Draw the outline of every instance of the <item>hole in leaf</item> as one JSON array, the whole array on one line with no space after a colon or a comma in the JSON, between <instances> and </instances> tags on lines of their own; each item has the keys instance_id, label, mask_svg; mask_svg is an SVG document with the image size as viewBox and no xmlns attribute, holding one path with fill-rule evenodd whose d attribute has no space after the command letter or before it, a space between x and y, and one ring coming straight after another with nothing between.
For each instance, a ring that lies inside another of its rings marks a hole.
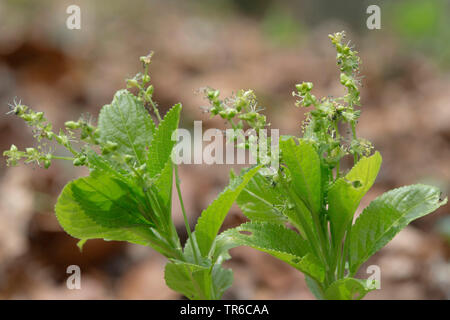
<instances>
[{"instance_id":1,"label":"hole in leaf","mask_svg":"<svg viewBox=\"0 0 450 320\"><path fill-rule=\"evenodd\" d=\"M249 236L252 235L252 232L248 231L239 231L240 234L247 235Z\"/></svg>"},{"instance_id":2,"label":"hole in leaf","mask_svg":"<svg viewBox=\"0 0 450 320\"><path fill-rule=\"evenodd\" d=\"M354 188L358 188L362 187L362 183L358 180L356 180L352 182L352 184Z\"/></svg>"}]
</instances>

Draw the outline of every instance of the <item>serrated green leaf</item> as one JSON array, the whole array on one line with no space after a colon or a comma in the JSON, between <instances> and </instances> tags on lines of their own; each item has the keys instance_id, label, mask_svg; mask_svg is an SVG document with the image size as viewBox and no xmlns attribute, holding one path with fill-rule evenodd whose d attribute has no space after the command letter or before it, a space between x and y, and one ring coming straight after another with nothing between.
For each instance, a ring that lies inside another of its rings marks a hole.
<instances>
[{"instance_id":1,"label":"serrated green leaf","mask_svg":"<svg viewBox=\"0 0 450 320\"><path fill-rule=\"evenodd\" d=\"M221 234L217 249L216 250L216 255L220 254L236 246L248 246L261 251L268 253L316 279L321 282L324 278L324 268L311 252L309 244L298 233L279 224L251 222L252 223L246 223L236 228L228 230Z\"/></svg>"},{"instance_id":2,"label":"serrated green leaf","mask_svg":"<svg viewBox=\"0 0 450 320\"><path fill-rule=\"evenodd\" d=\"M152 187L154 192L156 193L162 209L163 210L162 214L166 225L173 224L171 220L172 193L173 179L173 166L171 161L169 159L166 164L162 171L155 177L154 184Z\"/></svg>"},{"instance_id":3,"label":"serrated green leaf","mask_svg":"<svg viewBox=\"0 0 450 320\"><path fill-rule=\"evenodd\" d=\"M152 226L153 224L145 219L140 211L139 204L142 200L142 196L138 195L136 190L117 179L101 173L93 172L89 177L81 178L71 182L74 199L80 206L93 220L102 225L112 227L130 227L138 225L145 225Z\"/></svg>"},{"instance_id":4,"label":"serrated green leaf","mask_svg":"<svg viewBox=\"0 0 450 320\"><path fill-rule=\"evenodd\" d=\"M125 241L138 244L149 245L151 223L143 218L140 214L138 202L133 197L130 189L118 180L106 175L102 175L93 173L95 174L89 177L77 179L67 184L64 188L58 199L55 209L58 220L61 225L67 233L76 238L83 240L99 238L108 240Z\"/></svg>"},{"instance_id":5,"label":"serrated green leaf","mask_svg":"<svg viewBox=\"0 0 450 320\"><path fill-rule=\"evenodd\" d=\"M87 239L82 239L84 240L79 240L77 243L77 247L79 248L80 252L82 252L85 242L86 244Z\"/></svg>"},{"instance_id":6,"label":"serrated green leaf","mask_svg":"<svg viewBox=\"0 0 450 320\"><path fill-rule=\"evenodd\" d=\"M270 251L284 253L290 256L302 257L310 252L310 247L307 241L302 238L297 232L282 225L262 222L248 222L250 223L245 223L233 229L228 230L224 232L228 237L234 241L239 242L240 245L253 246Z\"/></svg>"},{"instance_id":7,"label":"serrated green leaf","mask_svg":"<svg viewBox=\"0 0 450 320\"><path fill-rule=\"evenodd\" d=\"M176 142L175 140L172 140L172 135L178 127L179 120L182 107L181 104L176 104L169 110L157 128L148 154L147 165L147 169L151 177L153 177L162 171L168 161L172 161L171 156L172 150Z\"/></svg>"},{"instance_id":8,"label":"serrated green leaf","mask_svg":"<svg viewBox=\"0 0 450 320\"><path fill-rule=\"evenodd\" d=\"M264 176L257 172L239 195L236 202L244 214L252 221L262 221L276 223L281 223L286 222L286 218L283 214L286 206L287 200L276 186L272 185Z\"/></svg>"},{"instance_id":9,"label":"serrated green leaf","mask_svg":"<svg viewBox=\"0 0 450 320\"><path fill-rule=\"evenodd\" d=\"M196 264L207 267L212 265L213 264L217 263L217 259L210 259L210 257L206 256L201 256L199 257L197 253L199 252L195 231L191 233L191 235L193 240L192 242L190 237L186 242L183 251L184 257L187 263L188 262L194 264ZM195 247L196 252L195 253L192 247L193 243Z\"/></svg>"},{"instance_id":10,"label":"serrated green leaf","mask_svg":"<svg viewBox=\"0 0 450 320\"><path fill-rule=\"evenodd\" d=\"M343 278L345 279L340 279L332 283L325 291L324 299L331 300L359 300L363 298L367 293L373 290L367 286L367 280L358 279L352 278Z\"/></svg>"},{"instance_id":11,"label":"serrated green leaf","mask_svg":"<svg viewBox=\"0 0 450 320\"><path fill-rule=\"evenodd\" d=\"M117 144L117 152L120 154L133 156L140 165L145 164L147 149L150 146L155 129L155 126L150 116L142 103L138 102L135 96L126 90L120 90L115 95L111 104L103 107L99 115L100 142L106 143L108 140Z\"/></svg>"},{"instance_id":12,"label":"serrated green leaf","mask_svg":"<svg viewBox=\"0 0 450 320\"><path fill-rule=\"evenodd\" d=\"M325 299L323 290L318 282L313 278L312 278L306 274L305 275L305 281L308 287L315 297L319 300L323 300Z\"/></svg>"},{"instance_id":13,"label":"serrated green leaf","mask_svg":"<svg viewBox=\"0 0 450 320\"><path fill-rule=\"evenodd\" d=\"M308 253L303 257L300 260L296 265L292 265L299 270L305 274L310 276L316 280L320 282L323 282L325 278L325 268L319 259L312 253Z\"/></svg>"},{"instance_id":14,"label":"serrated green leaf","mask_svg":"<svg viewBox=\"0 0 450 320\"><path fill-rule=\"evenodd\" d=\"M195 228L196 239L202 256L208 256L218 232L228 212L238 196L243 189L260 168L258 165L248 171L239 178L232 181L230 185L209 205L207 209L203 211L199 219Z\"/></svg>"},{"instance_id":15,"label":"serrated green leaf","mask_svg":"<svg viewBox=\"0 0 450 320\"><path fill-rule=\"evenodd\" d=\"M295 192L306 205L313 214L318 214L320 210L322 198L321 181L321 174L320 159L312 144L304 140L300 140L299 145L295 143L294 139L290 139L286 141L280 141L280 146L283 160L291 174L293 187Z\"/></svg>"},{"instance_id":16,"label":"serrated green leaf","mask_svg":"<svg viewBox=\"0 0 450 320\"><path fill-rule=\"evenodd\" d=\"M233 273L231 269L226 269L221 266L221 264L216 264L213 266L212 273L212 277L214 292L214 298L216 299L220 299L226 290L231 287L231 286L233 282Z\"/></svg>"},{"instance_id":17,"label":"serrated green leaf","mask_svg":"<svg viewBox=\"0 0 450 320\"><path fill-rule=\"evenodd\" d=\"M380 155L377 151L375 154L369 157L362 157L353 168L349 171L345 177L338 179L328 191L328 212L331 224L331 231L335 245L339 245L344 236L346 229L353 220L353 216L362 198L372 186L376 178L380 168L382 160Z\"/></svg>"},{"instance_id":18,"label":"serrated green leaf","mask_svg":"<svg viewBox=\"0 0 450 320\"><path fill-rule=\"evenodd\" d=\"M447 198L440 202L440 190L436 187L417 184L394 189L385 193L371 202L369 206L364 209L363 213L359 216L351 230L350 243L350 274L355 274L362 263L384 246L399 232L412 221L434 211L441 206L447 203Z\"/></svg>"},{"instance_id":19,"label":"serrated green leaf","mask_svg":"<svg viewBox=\"0 0 450 320\"><path fill-rule=\"evenodd\" d=\"M165 267L165 276L164 274L165 281L168 287L177 292L181 293L191 300L206 299L203 295L205 288L204 277L204 273L208 271L208 268L180 261L168 262Z\"/></svg>"},{"instance_id":20,"label":"serrated green leaf","mask_svg":"<svg viewBox=\"0 0 450 320\"><path fill-rule=\"evenodd\" d=\"M185 260L181 264L186 264L192 268L188 269L184 266L179 265L178 267L170 266L169 268L173 273L177 267L178 271L177 277L182 277L183 287L181 288L176 284L171 283L171 288L195 299L220 299L224 292L232 285L233 279L233 274L231 270L222 267L222 262L229 258L224 255L221 255L220 259L214 259L213 261L207 257L194 257L194 253L191 246L191 241L187 240L184 250L184 256ZM179 280L174 277L173 278L168 280L173 282ZM191 234L196 244L195 232ZM193 279L188 272L189 269L193 274ZM178 260L173 262L180 264Z\"/></svg>"},{"instance_id":21,"label":"serrated green leaf","mask_svg":"<svg viewBox=\"0 0 450 320\"><path fill-rule=\"evenodd\" d=\"M121 167L116 165L113 168L113 163L106 157L98 154L92 149L85 150L87 156L90 172L94 171L101 172L107 175L109 175L115 178L124 181L122 182L133 184L132 180L130 180L129 173Z\"/></svg>"},{"instance_id":22,"label":"serrated green leaf","mask_svg":"<svg viewBox=\"0 0 450 320\"><path fill-rule=\"evenodd\" d=\"M90 170L93 170L102 171L107 174L116 175L114 176L121 177L119 171L112 167L111 163L106 160L105 157L101 156L91 149L87 149L86 152L88 160Z\"/></svg>"}]
</instances>

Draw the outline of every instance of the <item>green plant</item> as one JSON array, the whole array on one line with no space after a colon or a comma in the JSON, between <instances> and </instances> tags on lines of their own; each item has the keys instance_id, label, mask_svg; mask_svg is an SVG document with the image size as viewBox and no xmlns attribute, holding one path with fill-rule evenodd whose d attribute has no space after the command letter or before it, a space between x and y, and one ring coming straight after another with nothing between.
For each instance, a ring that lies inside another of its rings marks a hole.
<instances>
[{"instance_id":1,"label":"green plant","mask_svg":"<svg viewBox=\"0 0 450 320\"><path fill-rule=\"evenodd\" d=\"M429 213L446 203L448 199L440 200L440 191L436 187L424 185L411 185L388 191L374 200L353 223L355 212L362 198L373 185L381 165L381 154L372 152L373 147L369 141L357 137L356 125L361 112L354 107L360 106L359 81L358 77L360 60L356 51L343 42L344 32L330 35L331 40L337 51L337 64L340 70L340 81L346 90L346 95L337 98L327 97L318 99L311 92L314 84L307 82L296 85L294 96L299 98L297 106L312 107L304 124L302 137L282 136L280 140L280 168L275 172L261 171L254 175L236 201L243 212L251 221L221 234L216 247L216 255L222 255L233 247L245 245L270 254L304 273L309 287L318 299L361 299L374 288L375 283L355 278L357 271L366 260L385 245L402 229L412 221ZM240 91L235 97L221 100L217 90L206 89L206 97L212 105L211 112L230 122L233 128L241 128L245 125L257 129L266 126L265 117L258 113L256 98L252 91ZM353 157L353 167L345 174L340 167L341 159L347 156ZM347 125L352 135L346 137L340 133Z\"/></svg>"},{"instance_id":2,"label":"green plant","mask_svg":"<svg viewBox=\"0 0 450 320\"><path fill-rule=\"evenodd\" d=\"M314 106L303 128L303 137L282 136L280 140L281 166L275 170L267 168L265 159L258 158L260 164L244 170L238 177L232 173L230 184L201 215L193 232L191 232L182 200L177 166L172 163L171 155L175 142L170 138L178 126L181 104L174 105L162 119L153 98L153 89L148 72L151 56L140 57L145 71L127 80L128 89L138 90L136 96L127 90L117 91L111 104L102 107L97 128L88 117L66 122L65 129L55 133L42 112L36 112L19 102L11 106L11 111L32 127L39 146L21 151L14 145L4 153L9 165L16 165L20 159L49 168L53 160L70 160L76 166L87 166L90 170L89 176L72 181L65 186L55 207L57 218L66 232L79 240L80 249L87 240L97 238L135 243L152 247L169 259L164 273L167 286L191 299L219 299L232 282L232 271L222 267L222 262L229 258L229 248L244 245L269 253L305 273L308 285L317 297L323 299L346 299L361 298L373 288L365 281L354 277L360 266L411 221L432 212L448 200L439 200L439 190L433 186L415 185L392 190L375 199L353 224L353 217L361 199L374 182L381 164L381 158L368 141L357 137L356 126L360 113L355 107L360 105L358 72L360 60L355 51L343 43L344 33L337 33L330 37L336 48L338 65L341 71L340 80L348 92L343 97L318 99L311 93L312 83L303 83L296 86L297 105L305 107ZM206 96L211 104L210 113L228 121L236 131L247 126L257 131L267 126L266 117L261 114L254 92L241 90L233 97L221 101L219 90L205 89ZM189 238L182 248L171 215L173 176ZM235 200L251 221L217 235L227 213ZM341 158L351 155L355 164L345 175L340 167ZM52 141L66 149L71 155L55 155L54 149L46 144ZM350 138L340 135L339 127L347 124L351 130ZM157 126L147 111L152 110L158 121ZM248 141L240 146L250 148Z\"/></svg>"},{"instance_id":3,"label":"green plant","mask_svg":"<svg viewBox=\"0 0 450 320\"><path fill-rule=\"evenodd\" d=\"M181 109L180 103L173 106L162 119L153 98L153 88L148 71L151 56L140 57L145 71L126 81L128 88L137 88L137 96L126 90L117 91L110 105L105 105L100 111L97 128L88 118L65 122L65 129L56 134L42 112L36 112L21 103L11 104L11 112L23 119L33 130L34 136L39 143L38 147L19 151L15 144L5 153L8 164L14 166L22 159L27 163L33 163L49 168L53 160L71 160L74 166L87 166L90 171L89 176L77 179L68 183L61 192L55 208L58 221L67 233L79 240L80 249L87 240L97 238L134 243L151 247L169 259L165 269L165 279L168 286L191 299L219 299L232 282L232 272L220 266L229 255L212 256L212 249L215 245L217 234L228 211L242 189L260 167L255 167L233 181L202 214L192 234L182 200L177 166L173 165L171 155L175 142L171 138L178 125ZM183 249L171 216L173 173L175 173L175 183L184 217L185 225L189 238ZM67 150L72 156L57 155L49 142L54 142ZM158 126L153 121L147 109L152 109L158 121Z\"/></svg>"}]
</instances>

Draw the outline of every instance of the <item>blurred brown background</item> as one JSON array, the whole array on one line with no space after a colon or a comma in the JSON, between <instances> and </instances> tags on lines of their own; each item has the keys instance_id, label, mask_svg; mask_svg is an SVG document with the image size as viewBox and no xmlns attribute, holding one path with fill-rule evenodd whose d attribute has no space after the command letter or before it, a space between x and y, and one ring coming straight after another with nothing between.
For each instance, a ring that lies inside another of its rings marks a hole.
<instances>
[{"instance_id":1,"label":"blurred brown background","mask_svg":"<svg viewBox=\"0 0 450 320\"><path fill-rule=\"evenodd\" d=\"M362 90L363 112L358 129L359 135L372 141L383 156L383 165L375 186L363 200L362 207L386 190L406 184L422 182L438 185L447 196L450 186L450 4L446 0L374 1L275 0L120 1L41 1L1 0L0 5L0 151L7 150L12 142L22 149L33 144L31 133L22 121L6 114L10 102L16 97L36 110L44 111L56 128L86 112L96 117L101 106L110 102L115 91L125 86L124 79L140 71L139 56L155 51L151 71L155 94L163 113L176 102L183 102L182 127L191 129L193 120L203 120L205 127L223 127L223 123L202 113L200 107L206 103L195 91L207 85L221 89L224 96L243 88L254 89L273 127L279 128L282 134L299 134L304 111L295 108L291 92L296 82L314 81L316 96L341 94L342 90L339 84L334 52L327 37L329 33L345 30L361 55L364 86ZM4 160L0 161L0 299L175 299L181 297L166 287L163 278L164 259L149 248L99 240L89 241L81 254L76 246L76 240L62 232L54 216L53 206L61 189L69 180L87 173L62 162L51 166L49 170L24 166L8 169ZM380 265L382 289L368 295L368 299L450 299L450 210L448 205L408 227L368 263ZM226 264L234 270L235 282L224 298L237 299L311 299L302 275L292 268L267 255L248 248L232 249L233 259ZM182 188L192 226L200 213L228 182L230 166L186 165L181 167ZM82 273L82 290L66 289L66 267L73 264L80 265ZM377 3L381 8L381 30L370 31L366 27L366 7ZM68 30L66 9L71 3L81 7L81 30ZM236 206L227 218L225 227L235 226L245 220ZM182 220L178 204L174 197L174 215L182 230ZM361 277L368 277L363 267Z\"/></svg>"}]
</instances>

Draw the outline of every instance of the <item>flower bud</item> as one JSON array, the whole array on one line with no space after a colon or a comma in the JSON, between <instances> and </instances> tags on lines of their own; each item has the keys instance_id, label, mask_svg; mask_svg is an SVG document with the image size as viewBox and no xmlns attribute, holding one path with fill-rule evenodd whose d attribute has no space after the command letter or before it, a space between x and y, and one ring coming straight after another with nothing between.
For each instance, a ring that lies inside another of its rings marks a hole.
<instances>
[{"instance_id":1,"label":"flower bud","mask_svg":"<svg viewBox=\"0 0 450 320\"><path fill-rule=\"evenodd\" d=\"M340 83L344 85L346 85L346 83L350 80L348 76L344 73L341 73L340 78Z\"/></svg>"},{"instance_id":2,"label":"flower bud","mask_svg":"<svg viewBox=\"0 0 450 320\"><path fill-rule=\"evenodd\" d=\"M107 147L110 151L114 151L117 150L118 146L118 144L110 141L107 141L106 144L106 149Z\"/></svg>"},{"instance_id":3,"label":"flower bud","mask_svg":"<svg viewBox=\"0 0 450 320\"><path fill-rule=\"evenodd\" d=\"M30 114L25 114L21 115L21 116L23 120L29 122L27 121L31 121L33 120L33 116Z\"/></svg>"},{"instance_id":4,"label":"flower bud","mask_svg":"<svg viewBox=\"0 0 450 320\"><path fill-rule=\"evenodd\" d=\"M220 117L224 118L222 119L227 119L228 117L227 118L227 114L226 110L223 110L219 112Z\"/></svg>"},{"instance_id":5,"label":"flower bud","mask_svg":"<svg viewBox=\"0 0 450 320\"><path fill-rule=\"evenodd\" d=\"M208 99L213 100L217 99L219 97L220 93L220 91L218 90L209 90L207 93L207 95Z\"/></svg>"},{"instance_id":6,"label":"flower bud","mask_svg":"<svg viewBox=\"0 0 450 320\"><path fill-rule=\"evenodd\" d=\"M227 109L227 111L228 119L232 119L237 113L237 110L233 108L231 108Z\"/></svg>"},{"instance_id":7,"label":"flower bud","mask_svg":"<svg viewBox=\"0 0 450 320\"><path fill-rule=\"evenodd\" d=\"M38 120L42 120L44 115L44 113L42 112L38 112L35 114L35 118Z\"/></svg>"},{"instance_id":8,"label":"flower bud","mask_svg":"<svg viewBox=\"0 0 450 320\"><path fill-rule=\"evenodd\" d=\"M212 107L210 110L211 114L213 115L217 115L219 112L217 108L216 107Z\"/></svg>"},{"instance_id":9,"label":"flower bud","mask_svg":"<svg viewBox=\"0 0 450 320\"><path fill-rule=\"evenodd\" d=\"M297 84L296 87L297 91L303 95L312 90L313 86L314 85L310 82L304 82L300 84Z\"/></svg>"},{"instance_id":10,"label":"flower bud","mask_svg":"<svg viewBox=\"0 0 450 320\"><path fill-rule=\"evenodd\" d=\"M137 80L135 79L128 79L126 80L127 88L138 87L139 87L139 84Z\"/></svg>"},{"instance_id":11,"label":"flower bud","mask_svg":"<svg viewBox=\"0 0 450 320\"><path fill-rule=\"evenodd\" d=\"M76 158L75 160L74 158L73 165L76 166L80 166L82 165L82 161L78 158Z\"/></svg>"},{"instance_id":12,"label":"flower bud","mask_svg":"<svg viewBox=\"0 0 450 320\"><path fill-rule=\"evenodd\" d=\"M235 104L236 110L240 112L243 109L247 106L247 102L243 99L238 99L236 103Z\"/></svg>"},{"instance_id":13,"label":"flower bud","mask_svg":"<svg viewBox=\"0 0 450 320\"><path fill-rule=\"evenodd\" d=\"M76 129L80 128L81 124L78 122L70 121L66 121L64 125L68 128L73 130Z\"/></svg>"},{"instance_id":14,"label":"flower bud","mask_svg":"<svg viewBox=\"0 0 450 320\"><path fill-rule=\"evenodd\" d=\"M23 114L26 110L27 107L23 105L19 104L20 105L16 105L14 109L14 114L19 115L19 116Z\"/></svg>"},{"instance_id":15,"label":"flower bud","mask_svg":"<svg viewBox=\"0 0 450 320\"><path fill-rule=\"evenodd\" d=\"M82 155L80 156L73 161L74 166L81 166L85 164L87 159L85 155Z\"/></svg>"},{"instance_id":16,"label":"flower bud","mask_svg":"<svg viewBox=\"0 0 450 320\"><path fill-rule=\"evenodd\" d=\"M239 115L239 119L247 121L251 121L256 119L257 115L258 114L254 111L249 112L244 114Z\"/></svg>"},{"instance_id":17,"label":"flower bud","mask_svg":"<svg viewBox=\"0 0 450 320\"><path fill-rule=\"evenodd\" d=\"M154 89L153 85L149 85L151 86L148 86L145 93L147 93L145 94L151 97L154 91Z\"/></svg>"},{"instance_id":18,"label":"flower bud","mask_svg":"<svg viewBox=\"0 0 450 320\"><path fill-rule=\"evenodd\" d=\"M149 64L151 63L151 59L153 55L153 52L151 52L146 56L142 56L140 57L140 61L145 64Z\"/></svg>"}]
</instances>

